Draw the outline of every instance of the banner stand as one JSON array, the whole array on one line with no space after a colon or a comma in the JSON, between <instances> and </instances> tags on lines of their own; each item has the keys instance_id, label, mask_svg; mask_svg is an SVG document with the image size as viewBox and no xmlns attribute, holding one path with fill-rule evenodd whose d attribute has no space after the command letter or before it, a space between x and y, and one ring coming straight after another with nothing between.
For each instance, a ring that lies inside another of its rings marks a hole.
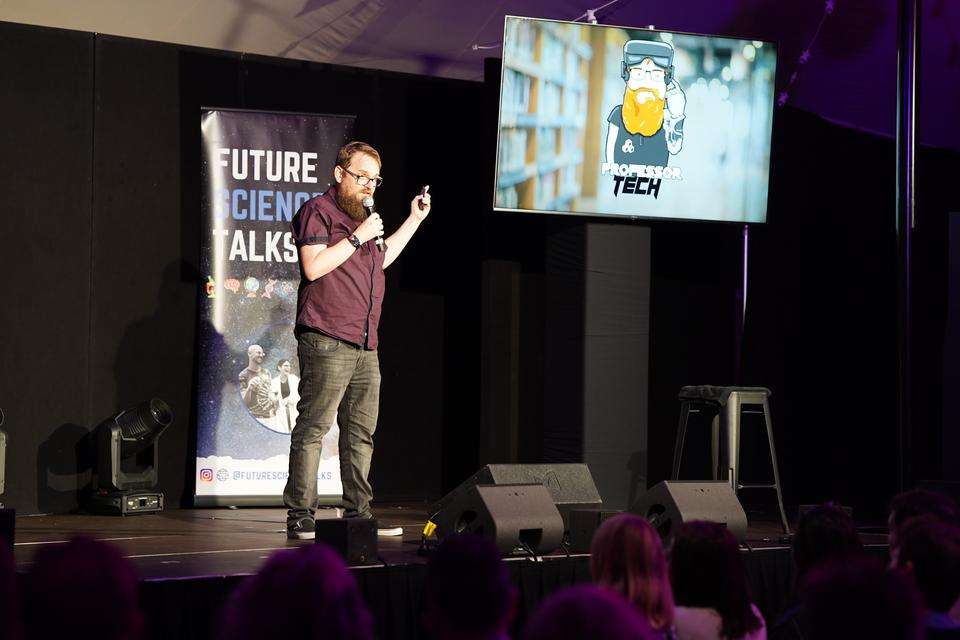
<instances>
[{"instance_id":1,"label":"banner stand","mask_svg":"<svg viewBox=\"0 0 960 640\"><path fill-rule=\"evenodd\" d=\"M203 108L201 115L202 164L201 299L198 309L198 335L197 444L195 506L280 506L288 472L290 434L297 417L299 367L294 327L300 275L298 253L290 232L290 220L304 202L328 190L339 149L352 138L355 116L345 116ZM319 504L340 504L341 496L336 422L324 438L318 480Z\"/></svg>"}]
</instances>

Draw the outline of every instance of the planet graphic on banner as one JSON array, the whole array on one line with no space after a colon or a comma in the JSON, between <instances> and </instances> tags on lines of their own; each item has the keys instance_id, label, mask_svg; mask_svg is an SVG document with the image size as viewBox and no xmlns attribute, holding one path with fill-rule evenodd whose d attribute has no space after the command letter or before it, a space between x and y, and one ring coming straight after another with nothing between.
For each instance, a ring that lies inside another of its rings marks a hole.
<instances>
[{"instance_id":1,"label":"planet graphic on banner","mask_svg":"<svg viewBox=\"0 0 960 640\"><path fill-rule=\"evenodd\" d=\"M250 276L244 280L244 288L247 293L247 297L255 297L257 292L260 287L260 283L258 279L254 277Z\"/></svg>"}]
</instances>

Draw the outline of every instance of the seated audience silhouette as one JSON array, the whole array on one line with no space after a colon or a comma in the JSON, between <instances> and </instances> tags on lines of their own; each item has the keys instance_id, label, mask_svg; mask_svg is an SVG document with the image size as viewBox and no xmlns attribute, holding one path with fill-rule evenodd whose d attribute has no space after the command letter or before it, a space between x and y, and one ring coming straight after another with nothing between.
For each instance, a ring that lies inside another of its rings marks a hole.
<instances>
[{"instance_id":1,"label":"seated audience silhouette","mask_svg":"<svg viewBox=\"0 0 960 640\"><path fill-rule=\"evenodd\" d=\"M812 570L801 588L801 605L804 609L808 627L805 637L814 640L848 640L852 638L895 640L918 640L922 638L921 603L916 589L904 575L895 571L887 571L879 560L863 557L825 563Z\"/></svg>"},{"instance_id":2,"label":"seated audience silhouette","mask_svg":"<svg viewBox=\"0 0 960 640\"><path fill-rule=\"evenodd\" d=\"M941 493L920 489L915 489L898 494L891 502L888 521L889 533L889 543L891 550L898 546L897 537L900 529L909 519L923 515L932 515L943 521L956 526L960 526L960 509L953 499ZM950 615L953 620L960 622L960 599L951 608Z\"/></svg>"},{"instance_id":3,"label":"seated audience silhouette","mask_svg":"<svg viewBox=\"0 0 960 640\"><path fill-rule=\"evenodd\" d=\"M960 640L960 625L949 617L949 611L960 595L960 528L947 523L932 514L909 519L899 529L897 547L891 548L891 565L912 577L921 597L924 607L924 623L927 640L955 638Z\"/></svg>"},{"instance_id":4,"label":"seated audience silhouette","mask_svg":"<svg viewBox=\"0 0 960 640\"><path fill-rule=\"evenodd\" d=\"M694 521L683 525L676 532L670 558L670 569L675 605L675 627L680 640L763 640L767 637L764 620L756 606L752 604L736 539L723 525L711 522Z\"/></svg>"},{"instance_id":5,"label":"seated audience silhouette","mask_svg":"<svg viewBox=\"0 0 960 640\"><path fill-rule=\"evenodd\" d=\"M891 544L895 544L895 539L900 527L909 519L924 515L932 515L944 521L954 525L960 526L960 509L954 500L947 496L937 492L921 489L915 489L898 494L891 500L888 522L891 538Z\"/></svg>"},{"instance_id":6,"label":"seated audience silhouette","mask_svg":"<svg viewBox=\"0 0 960 640\"><path fill-rule=\"evenodd\" d=\"M133 568L117 548L105 543L82 537L76 537L66 543L45 546L36 553L33 566L26 580L24 599L24 617L27 637L34 639L95 638L102 640L131 640L142 637L143 619L138 608L138 578Z\"/></svg>"},{"instance_id":7,"label":"seated audience silhouette","mask_svg":"<svg viewBox=\"0 0 960 640\"><path fill-rule=\"evenodd\" d=\"M466 534L448 538L441 544L430 559L424 586L424 624L434 637L440 640L497 640L508 637L509 628L514 616L516 603L516 591L510 582L507 569L496 547L490 542L476 535Z\"/></svg>"},{"instance_id":8,"label":"seated audience silhouette","mask_svg":"<svg viewBox=\"0 0 960 640\"><path fill-rule=\"evenodd\" d=\"M666 640L673 638L674 605L667 563L659 535L646 519L635 515L623 514L607 519L598 529L591 545L591 575L596 584L614 589L644 615L656 637Z\"/></svg>"},{"instance_id":9,"label":"seated audience silhouette","mask_svg":"<svg viewBox=\"0 0 960 640\"><path fill-rule=\"evenodd\" d=\"M815 507L805 512L800 518L796 526L792 549L796 571L794 583L796 591L810 570L823 562L858 557L864 553L863 546L853 520L847 512L832 503L827 503ZM806 625L804 616L794 594L786 610L772 627L769 635L772 640L800 640L808 635L804 632Z\"/></svg>"},{"instance_id":10,"label":"seated audience silhouette","mask_svg":"<svg viewBox=\"0 0 960 640\"><path fill-rule=\"evenodd\" d=\"M641 614L617 593L607 588L590 585L579 585L560 591L545 600L529 620L524 635L525 640L653 640L655 637Z\"/></svg>"},{"instance_id":11,"label":"seated audience silhouette","mask_svg":"<svg viewBox=\"0 0 960 640\"><path fill-rule=\"evenodd\" d=\"M247 579L230 597L224 612L221 638L232 640L262 640L266 638L280 638L350 640L368 640L374 637L372 619L353 577L342 560L326 545L319 543L293 549L276 551L256 574Z\"/></svg>"}]
</instances>

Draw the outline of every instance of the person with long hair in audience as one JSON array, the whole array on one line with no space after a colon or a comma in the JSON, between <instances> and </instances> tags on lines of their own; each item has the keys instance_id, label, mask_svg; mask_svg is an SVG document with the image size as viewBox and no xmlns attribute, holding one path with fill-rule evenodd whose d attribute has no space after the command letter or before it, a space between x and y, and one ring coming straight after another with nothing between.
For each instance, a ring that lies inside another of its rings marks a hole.
<instances>
[{"instance_id":1,"label":"person with long hair in audience","mask_svg":"<svg viewBox=\"0 0 960 640\"><path fill-rule=\"evenodd\" d=\"M606 520L596 532L591 547L591 572L593 580L596 584L614 589L644 615L656 637L662 640L674 640L676 636L673 626L674 616L674 606L668 567L660 538L657 532L645 518L629 514L622 514Z\"/></svg>"},{"instance_id":2,"label":"person with long hair in audience","mask_svg":"<svg viewBox=\"0 0 960 640\"><path fill-rule=\"evenodd\" d=\"M694 521L681 526L675 535L670 558L670 571L675 603L675 626L679 640L766 640L765 622L758 608L752 603L737 542L731 533L721 524L702 521Z\"/></svg>"}]
</instances>

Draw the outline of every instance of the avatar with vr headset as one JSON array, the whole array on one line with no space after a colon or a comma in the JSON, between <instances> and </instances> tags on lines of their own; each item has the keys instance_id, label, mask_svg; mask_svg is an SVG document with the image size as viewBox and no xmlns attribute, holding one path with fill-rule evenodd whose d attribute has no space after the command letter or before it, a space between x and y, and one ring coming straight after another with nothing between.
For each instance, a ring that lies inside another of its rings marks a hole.
<instances>
[{"instance_id":1,"label":"avatar with vr headset","mask_svg":"<svg viewBox=\"0 0 960 640\"><path fill-rule=\"evenodd\" d=\"M624 44L621 76L626 84L622 104L613 108L607 119L609 124L603 161L608 163L667 166L669 157L681 151L683 139L683 124L686 98L683 91L674 78L674 48L668 43L659 41L631 40Z\"/></svg>"}]
</instances>

